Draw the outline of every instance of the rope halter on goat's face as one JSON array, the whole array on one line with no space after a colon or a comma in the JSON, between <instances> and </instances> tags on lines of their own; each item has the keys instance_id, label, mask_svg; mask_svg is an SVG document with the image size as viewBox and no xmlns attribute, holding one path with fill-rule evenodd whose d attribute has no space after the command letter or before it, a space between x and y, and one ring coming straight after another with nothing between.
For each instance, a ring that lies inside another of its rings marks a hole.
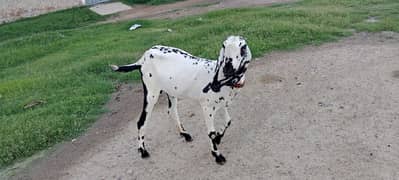
<instances>
[{"instance_id":1,"label":"rope halter on goat's face","mask_svg":"<svg viewBox=\"0 0 399 180\"><path fill-rule=\"evenodd\" d=\"M249 63L252 58L251 52L244 38L240 36L229 36L223 43L215 70L215 75L212 82L202 90L206 93L211 89L215 92L219 92L222 86L229 86L233 88L240 88L244 86L245 80L245 74L247 67Z\"/></svg>"}]
</instances>

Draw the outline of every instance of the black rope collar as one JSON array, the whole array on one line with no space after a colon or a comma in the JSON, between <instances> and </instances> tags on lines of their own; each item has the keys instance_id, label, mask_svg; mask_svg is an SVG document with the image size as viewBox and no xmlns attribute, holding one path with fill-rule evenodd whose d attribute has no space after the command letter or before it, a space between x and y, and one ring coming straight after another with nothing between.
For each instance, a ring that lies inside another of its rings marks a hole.
<instances>
[{"instance_id":1,"label":"black rope collar","mask_svg":"<svg viewBox=\"0 0 399 180\"><path fill-rule=\"evenodd\" d=\"M234 71L234 74L221 80L217 80L217 77L219 72L219 68L214 77L214 80L204 87L203 92L206 93L211 89L215 92L220 92L221 88L221 87L226 86L230 86L228 87L234 88L237 82L239 82L240 79L246 71L248 69L244 66L250 62L248 60L246 63L245 61L235 73ZM235 82L233 81L236 80Z\"/></svg>"}]
</instances>

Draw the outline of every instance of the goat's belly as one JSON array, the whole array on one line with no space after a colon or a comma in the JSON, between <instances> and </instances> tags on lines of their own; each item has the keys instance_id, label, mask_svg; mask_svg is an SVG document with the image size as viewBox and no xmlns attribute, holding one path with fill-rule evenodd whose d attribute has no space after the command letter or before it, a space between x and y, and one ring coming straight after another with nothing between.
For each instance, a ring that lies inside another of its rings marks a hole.
<instances>
[{"instance_id":1,"label":"goat's belly","mask_svg":"<svg viewBox=\"0 0 399 180\"><path fill-rule=\"evenodd\" d=\"M199 99L202 97L202 90L204 85L201 85L197 83L191 82L188 82L184 83L180 83L182 84L176 83L161 83L159 84L162 91L164 91L170 95L176 97L180 98Z\"/></svg>"}]
</instances>

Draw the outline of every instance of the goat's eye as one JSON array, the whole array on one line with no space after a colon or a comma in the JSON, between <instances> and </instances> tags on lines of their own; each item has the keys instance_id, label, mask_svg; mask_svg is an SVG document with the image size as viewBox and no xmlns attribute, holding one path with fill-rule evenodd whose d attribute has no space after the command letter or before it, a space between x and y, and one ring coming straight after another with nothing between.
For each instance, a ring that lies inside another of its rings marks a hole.
<instances>
[{"instance_id":1,"label":"goat's eye","mask_svg":"<svg viewBox=\"0 0 399 180\"><path fill-rule=\"evenodd\" d=\"M241 47L241 49L240 53L243 58L246 54L247 52L247 45L245 45Z\"/></svg>"}]
</instances>

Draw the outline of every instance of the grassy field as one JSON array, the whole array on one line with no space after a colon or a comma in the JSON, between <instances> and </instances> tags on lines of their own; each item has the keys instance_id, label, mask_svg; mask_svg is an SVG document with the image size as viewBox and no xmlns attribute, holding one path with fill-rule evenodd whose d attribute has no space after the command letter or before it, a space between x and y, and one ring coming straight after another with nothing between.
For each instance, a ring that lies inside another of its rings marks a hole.
<instances>
[{"instance_id":1,"label":"grassy field","mask_svg":"<svg viewBox=\"0 0 399 180\"><path fill-rule=\"evenodd\" d=\"M106 111L103 107L110 95L115 90L114 86L118 81L129 82L138 80L138 73L124 74L112 73L107 64L122 64L131 63L138 59L146 49L156 44L161 44L179 47L201 57L216 58L222 41L229 35L236 34L246 36L255 57L259 57L270 51L291 49L310 44L317 44L350 35L350 29L373 31L380 31L384 30L399 31L399 0L306 0L299 3L269 7L225 10L174 20L143 20L97 25L93 23L104 19L83 8L79 8L53 13L0 26L0 166L4 167L64 140L68 140L81 134L102 112ZM128 31L129 26L134 23L140 23L144 27L134 31ZM374 23L367 23L363 21L372 15L381 21ZM23 107L33 102L42 102L30 108ZM171 33L167 32L167 28L174 29Z\"/></svg>"}]
</instances>

